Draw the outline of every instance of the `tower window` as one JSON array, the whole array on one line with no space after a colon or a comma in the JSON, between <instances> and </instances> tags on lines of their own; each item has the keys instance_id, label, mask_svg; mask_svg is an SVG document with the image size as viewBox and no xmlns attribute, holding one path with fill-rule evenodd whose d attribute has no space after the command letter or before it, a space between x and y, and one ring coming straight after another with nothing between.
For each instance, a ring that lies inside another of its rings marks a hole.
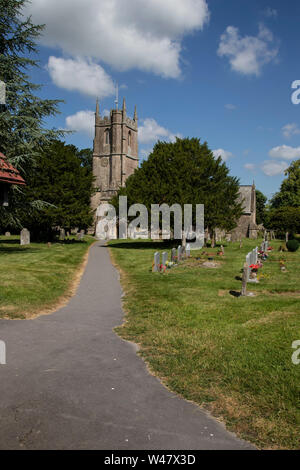
<instances>
[{"instance_id":1,"label":"tower window","mask_svg":"<svg viewBox=\"0 0 300 470\"><path fill-rule=\"evenodd\" d=\"M110 142L110 134L109 129L106 129L105 132L105 136L104 134L105 140L104 138L105 144L109 144Z\"/></svg>"},{"instance_id":2,"label":"tower window","mask_svg":"<svg viewBox=\"0 0 300 470\"><path fill-rule=\"evenodd\" d=\"M129 131L128 136L128 146L131 147L131 139L132 135L131 137L131 131Z\"/></svg>"}]
</instances>

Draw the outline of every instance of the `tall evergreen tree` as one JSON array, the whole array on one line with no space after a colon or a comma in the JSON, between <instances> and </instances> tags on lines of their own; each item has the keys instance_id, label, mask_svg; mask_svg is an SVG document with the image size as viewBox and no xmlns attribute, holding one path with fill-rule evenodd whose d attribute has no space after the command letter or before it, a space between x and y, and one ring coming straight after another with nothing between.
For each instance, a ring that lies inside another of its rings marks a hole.
<instances>
[{"instance_id":1,"label":"tall evergreen tree","mask_svg":"<svg viewBox=\"0 0 300 470\"><path fill-rule=\"evenodd\" d=\"M30 18L22 17L22 11L27 0L0 0L0 80L6 83L7 95L7 104L5 110L0 111L0 151L4 153L15 167L19 169L25 180L34 167L35 158L39 152L51 139L59 137L63 133L55 130L48 130L44 128L44 119L58 112L58 100L41 99L38 95L41 86L30 81L29 73L32 68L40 66L34 56L37 51L36 41L43 31L43 25L34 25ZM20 207L22 200L17 187L15 191L11 191L11 203L7 211L0 206L0 215L2 220L12 215L16 206Z\"/></svg>"},{"instance_id":2,"label":"tall evergreen tree","mask_svg":"<svg viewBox=\"0 0 300 470\"><path fill-rule=\"evenodd\" d=\"M239 185L238 179L229 175L229 170L225 163L220 158L215 158L212 152L205 143L201 144L199 139L194 138L177 139L175 143L158 142L146 161L127 179L125 187L120 190L119 195L127 195L129 205L136 203L143 203L150 212L152 204L161 204L165 203L170 206L175 203L180 204L183 209L183 204L192 204L195 209L195 204L205 204L205 225L209 230L213 239L216 227L230 231L236 226L236 222L242 213L241 205L238 201ZM112 203L117 206L119 197L114 197Z\"/></svg>"},{"instance_id":3,"label":"tall evergreen tree","mask_svg":"<svg viewBox=\"0 0 300 470\"><path fill-rule=\"evenodd\" d=\"M90 205L90 200L94 191L93 184L94 177L89 168L82 166L81 158L77 155L80 153L76 147L72 145L66 145L62 142L58 141L53 141L51 145L46 146L41 154L38 156L36 161L37 171L31 173L28 179L28 184L24 191L27 201L43 200L48 202L44 207L37 209L33 207L25 214L20 215L23 225L29 228L34 238L51 240L53 236L55 227L62 227L69 231L74 228L86 229L93 224L93 212Z\"/></svg>"}]
</instances>

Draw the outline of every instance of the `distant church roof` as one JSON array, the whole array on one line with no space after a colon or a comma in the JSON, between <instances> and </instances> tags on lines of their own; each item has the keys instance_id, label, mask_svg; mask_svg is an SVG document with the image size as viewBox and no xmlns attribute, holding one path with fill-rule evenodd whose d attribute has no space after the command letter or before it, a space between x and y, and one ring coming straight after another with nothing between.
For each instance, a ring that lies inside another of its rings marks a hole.
<instances>
[{"instance_id":1,"label":"distant church roof","mask_svg":"<svg viewBox=\"0 0 300 470\"><path fill-rule=\"evenodd\" d=\"M5 156L0 151L0 182L5 183L19 185L25 185L25 181L24 180L21 176L17 169L16 169L10 164Z\"/></svg>"},{"instance_id":2,"label":"distant church roof","mask_svg":"<svg viewBox=\"0 0 300 470\"><path fill-rule=\"evenodd\" d=\"M251 206L252 198L252 194L253 186L244 185L239 187L239 193L238 202L242 202L243 212L246 214L251 214L252 210Z\"/></svg>"}]
</instances>

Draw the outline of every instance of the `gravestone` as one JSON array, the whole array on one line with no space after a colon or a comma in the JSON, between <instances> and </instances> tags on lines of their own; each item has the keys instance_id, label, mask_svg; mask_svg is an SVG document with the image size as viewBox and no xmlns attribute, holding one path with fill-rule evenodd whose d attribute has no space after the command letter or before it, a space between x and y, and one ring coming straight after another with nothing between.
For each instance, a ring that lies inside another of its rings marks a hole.
<instances>
[{"instance_id":1,"label":"gravestone","mask_svg":"<svg viewBox=\"0 0 300 470\"><path fill-rule=\"evenodd\" d=\"M166 265L168 258L168 254L167 252L163 252L162 255L162 265L165 266L166 266Z\"/></svg>"},{"instance_id":2,"label":"gravestone","mask_svg":"<svg viewBox=\"0 0 300 470\"><path fill-rule=\"evenodd\" d=\"M10 232L6 232L5 235L6 237L10 237L11 235L11 233Z\"/></svg>"},{"instance_id":3,"label":"gravestone","mask_svg":"<svg viewBox=\"0 0 300 470\"><path fill-rule=\"evenodd\" d=\"M176 248L172 248L171 255L171 260L172 262L176 262Z\"/></svg>"},{"instance_id":4,"label":"gravestone","mask_svg":"<svg viewBox=\"0 0 300 470\"><path fill-rule=\"evenodd\" d=\"M247 284L249 277L249 268L247 264L248 263L245 263L243 268L242 285L241 295L244 296L248 295L247 294Z\"/></svg>"},{"instance_id":5,"label":"gravestone","mask_svg":"<svg viewBox=\"0 0 300 470\"><path fill-rule=\"evenodd\" d=\"M160 254L159 252L155 252L154 255L153 272L159 272L160 270Z\"/></svg>"},{"instance_id":6,"label":"gravestone","mask_svg":"<svg viewBox=\"0 0 300 470\"><path fill-rule=\"evenodd\" d=\"M247 282L249 282L250 278L250 265L252 264L251 261L251 253L248 253L246 257L246 263L248 267L247 274Z\"/></svg>"},{"instance_id":7,"label":"gravestone","mask_svg":"<svg viewBox=\"0 0 300 470\"><path fill-rule=\"evenodd\" d=\"M78 234L77 232L76 238L77 240L82 241L84 238L84 234L80 232Z\"/></svg>"},{"instance_id":8,"label":"gravestone","mask_svg":"<svg viewBox=\"0 0 300 470\"><path fill-rule=\"evenodd\" d=\"M178 246L177 252L177 256L178 262L180 262L182 258L182 247L180 246Z\"/></svg>"},{"instance_id":9,"label":"gravestone","mask_svg":"<svg viewBox=\"0 0 300 470\"><path fill-rule=\"evenodd\" d=\"M65 231L62 227L60 230L60 237L59 237L61 241L64 241L65 239Z\"/></svg>"},{"instance_id":10,"label":"gravestone","mask_svg":"<svg viewBox=\"0 0 300 470\"><path fill-rule=\"evenodd\" d=\"M184 230L182 233L182 248L184 248L185 250L186 244L186 237L187 239L186 234L186 233Z\"/></svg>"},{"instance_id":11,"label":"gravestone","mask_svg":"<svg viewBox=\"0 0 300 470\"><path fill-rule=\"evenodd\" d=\"M30 243L30 233L28 229L24 228L23 228L20 234L20 245L29 245Z\"/></svg>"},{"instance_id":12,"label":"gravestone","mask_svg":"<svg viewBox=\"0 0 300 470\"><path fill-rule=\"evenodd\" d=\"M187 244L186 249L186 256L189 257L190 257L190 244Z\"/></svg>"},{"instance_id":13,"label":"gravestone","mask_svg":"<svg viewBox=\"0 0 300 470\"><path fill-rule=\"evenodd\" d=\"M221 246L221 251L224 256L224 248L222 244Z\"/></svg>"}]
</instances>

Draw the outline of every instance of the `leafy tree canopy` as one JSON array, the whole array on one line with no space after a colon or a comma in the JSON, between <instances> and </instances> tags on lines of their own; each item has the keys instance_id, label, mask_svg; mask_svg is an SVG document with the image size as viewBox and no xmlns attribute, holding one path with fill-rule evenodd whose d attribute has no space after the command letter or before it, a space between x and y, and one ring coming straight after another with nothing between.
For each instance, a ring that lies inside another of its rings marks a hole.
<instances>
[{"instance_id":1,"label":"leafy tree canopy","mask_svg":"<svg viewBox=\"0 0 300 470\"><path fill-rule=\"evenodd\" d=\"M263 224L265 224L266 214L266 206L267 198L261 191L257 190L256 191L256 221L258 225Z\"/></svg>"},{"instance_id":2,"label":"leafy tree canopy","mask_svg":"<svg viewBox=\"0 0 300 470\"><path fill-rule=\"evenodd\" d=\"M212 152L205 143L201 144L199 139L193 138L177 139L175 143L158 142L146 161L127 179L125 187L120 190L118 196L112 200L117 207L119 195L127 195L129 205L140 202L146 206L150 215L151 204L161 204L165 203L170 206L175 203L181 204L182 209L184 204L193 204L194 209L196 204L205 204L205 224L212 233L217 227L229 230L233 229L242 212L241 204L237 202L239 187L238 179L229 175L229 170L225 163L220 158L215 158Z\"/></svg>"},{"instance_id":3,"label":"leafy tree canopy","mask_svg":"<svg viewBox=\"0 0 300 470\"><path fill-rule=\"evenodd\" d=\"M282 183L279 192L275 194L271 201L271 208L290 207L300 207L300 159L297 160L292 162L289 168L285 172L286 177Z\"/></svg>"},{"instance_id":4,"label":"leafy tree canopy","mask_svg":"<svg viewBox=\"0 0 300 470\"><path fill-rule=\"evenodd\" d=\"M62 227L68 230L75 228L85 229L92 225L93 221L93 213L90 206L90 200L93 193L93 176L89 169L82 166L81 160L78 156L79 150L72 145L68 145L59 141L54 141L52 144L44 148L43 152L38 156L36 161L37 169L30 177L25 192L25 196L29 202L38 200L47 201L48 204L37 209L33 208L27 213L20 216L23 225L30 229L35 238L46 238L51 239L54 227Z\"/></svg>"},{"instance_id":5,"label":"leafy tree canopy","mask_svg":"<svg viewBox=\"0 0 300 470\"><path fill-rule=\"evenodd\" d=\"M23 8L28 0L0 0L0 80L6 83L7 92L5 109L0 109L0 151L5 154L26 180L30 172L34 170L35 158L43 147L50 141L64 133L54 130L46 130L44 119L58 112L58 100L41 99L38 95L41 86L30 81L29 72L32 68L40 66L34 58L37 49L35 43L43 31L43 25L34 25L30 18L25 18L22 14ZM17 223L15 209L21 207L24 203L24 198L19 188L13 188L10 204L7 210L0 205L0 220L7 220L11 223ZM28 210L24 205L22 210Z\"/></svg>"},{"instance_id":6,"label":"leafy tree canopy","mask_svg":"<svg viewBox=\"0 0 300 470\"><path fill-rule=\"evenodd\" d=\"M268 214L267 219L267 227L271 229L275 230L281 234L288 232L292 234L300 233L300 206L298 207L282 207L275 209L271 209Z\"/></svg>"}]
</instances>

